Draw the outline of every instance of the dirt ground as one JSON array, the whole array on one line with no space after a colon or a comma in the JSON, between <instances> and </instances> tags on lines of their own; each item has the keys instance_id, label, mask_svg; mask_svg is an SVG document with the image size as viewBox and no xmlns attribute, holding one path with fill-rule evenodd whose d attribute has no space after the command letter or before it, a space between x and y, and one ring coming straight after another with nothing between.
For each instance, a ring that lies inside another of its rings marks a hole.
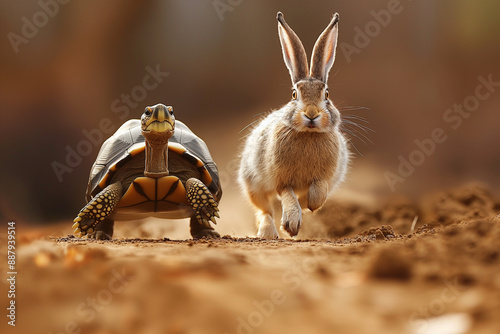
<instances>
[{"instance_id":1,"label":"dirt ground","mask_svg":"<svg viewBox=\"0 0 500 334\"><path fill-rule=\"evenodd\" d=\"M325 209L307 218L297 240L285 239L271 241L225 236L218 240L169 240L164 232L146 233L146 225L124 224L117 227L118 238L110 242L91 241L68 236L70 222L42 228L19 226L17 238L16 327L7 326L4 315L0 332L19 333L347 333L500 333L500 219L496 217L500 210L500 202L481 184L469 184L459 188L426 196L416 201L395 197L377 206L366 206L355 203L330 201ZM8 302L7 293L0 295L4 311ZM2 272L8 272L2 260ZM2 245L7 244L3 233ZM6 251L2 246L3 259Z\"/></svg>"}]
</instances>

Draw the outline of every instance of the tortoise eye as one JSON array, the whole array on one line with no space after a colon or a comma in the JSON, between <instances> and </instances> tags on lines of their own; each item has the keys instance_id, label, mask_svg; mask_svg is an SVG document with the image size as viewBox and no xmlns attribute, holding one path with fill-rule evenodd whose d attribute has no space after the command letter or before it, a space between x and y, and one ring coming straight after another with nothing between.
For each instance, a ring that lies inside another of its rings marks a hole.
<instances>
[{"instance_id":1,"label":"tortoise eye","mask_svg":"<svg viewBox=\"0 0 500 334\"><path fill-rule=\"evenodd\" d=\"M297 99L297 92L295 88L292 92L292 99L295 100Z\"/></svg>"},{"instance_id":2,"label":"tortoise eye","mask_svg":"<svg viewBox=\"0 0 500 334\"><path fill-rule=\"evenodd\" d=\"M327 88L325 91L325 99L329 99L329 92Z\"/></svg>"},{"instance_id":3,"label":"tortoise eye","mask_svg":"<svg viewBox=\"0 0 500 334\"><path fill-rule=\"evenodd\" d=\"M148 116L151 115L151 111L150 108L146 108L145 110L145 114Z\"/></svg>"}]
</instances>

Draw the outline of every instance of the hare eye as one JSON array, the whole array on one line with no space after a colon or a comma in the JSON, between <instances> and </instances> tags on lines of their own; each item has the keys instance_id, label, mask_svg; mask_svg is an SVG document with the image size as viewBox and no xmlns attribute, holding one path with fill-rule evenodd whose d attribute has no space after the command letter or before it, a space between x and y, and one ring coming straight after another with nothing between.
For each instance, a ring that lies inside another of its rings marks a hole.
<instances>
[{"instance_id":1,"label":"hare eye","mask_svg":"<svg viewBox=\"0 0 500 334\"><path fill-rule=\"evenodd\" d=\"M292 99L295 100L297 99L297 91L294 89L292 92Z\"/></svg>"},{"instance_id":2,"label":"hare eye","mask_svg":"<svg viewBox=\"0 0 500 334\"><path fill-rule=\"evenodd\" d=\"M326 90L325 91L325 99L329 99L329 93L328 89Z\"/></svg>"}]
</instances>

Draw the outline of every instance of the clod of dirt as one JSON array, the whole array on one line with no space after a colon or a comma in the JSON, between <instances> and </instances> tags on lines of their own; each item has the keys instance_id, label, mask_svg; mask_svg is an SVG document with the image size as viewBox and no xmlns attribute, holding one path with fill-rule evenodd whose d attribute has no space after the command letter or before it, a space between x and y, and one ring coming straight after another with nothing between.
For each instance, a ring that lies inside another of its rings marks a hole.
<instances>
[{"instance_id":1,"label":"clod of dirt","mask_svg":"<svg viewBox=\"0 0 500 334\"><path fill-rule=\"evenodd\" d=\"M409 260L403 256L399 250L394 247L387 247L380 250L375 256L368 268L367 273L368 277L379 279L407 280L411 278L412 274L412 266Z\"/></svg>"},{"instance_id":2,"label":"clod of dirt","mask_svg":"<svg viewBox=\"0 0 500 334\"><path fill-rule=\"evenodd\" d=\"M417 235L420 234L433 234L437 231L433 228L430 228L428 224L425 224L418 228L417 228L413 234Z\"/></svg>"},{"instance_id":3,"label":"clod of dirt","mask_svg":"<svg viewBox=\"0 0 500 334\"><path fill-rule=\"evenodd\" d=\"M395 233L391 225L383 225L379 227L373 227L367 230L360 233L361 235L365 235L367 236L371 235L375 235L376 240L384 240L387 238L393 238L395 237Z\"/></svg>"}]
</instances>

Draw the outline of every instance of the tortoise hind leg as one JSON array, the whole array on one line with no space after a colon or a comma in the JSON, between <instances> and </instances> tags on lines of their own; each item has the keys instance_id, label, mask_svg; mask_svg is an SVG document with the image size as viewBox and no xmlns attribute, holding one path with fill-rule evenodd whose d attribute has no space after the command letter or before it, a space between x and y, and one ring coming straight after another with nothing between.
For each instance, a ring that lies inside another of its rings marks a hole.
<instances>
[{"instance_id":1,"label":"tortoise hind leg","mask_svg":"<svg viewBox=\"0 0 500 334\"><path fill-rule=\"evenodd\" d=\"M113 235L114 229L114 220L107 218L106 218L97 225L96 230L91 236L91 238L95 238L97 240L111 240Z\"/></svg>"},{"instance_id":2,"label":"tortoise hind leg","mask_svg":"<svg viewBox=\"0 0 500 334\"><path fill-rule=\"evenodd\" d=\"M194 215L190 220L190 232L193 239L200 239L204 237L209 238L220 238L220 234L214 230L212 226L201 225L198 220Z\"/></svg>"},{"instance_id":3,"label":"tortoise hind leg","mask_svg":"<svg viewBox=\"0 0 500 334\"><path fill-rule=\"evenodd\" d=\"M92 236L94 231L99 231L99 225L111 214L122 195L122 185L119 181L108 186L99 193L80 211L78 215L73 221L74 222L73 226L75 235L80 235L82 236L87 235ZM108 222L107 221L101 230L102 231L109 231ZM111 225L111 232L112 230L112 223Z\"/></svg>"}]
</instances>

